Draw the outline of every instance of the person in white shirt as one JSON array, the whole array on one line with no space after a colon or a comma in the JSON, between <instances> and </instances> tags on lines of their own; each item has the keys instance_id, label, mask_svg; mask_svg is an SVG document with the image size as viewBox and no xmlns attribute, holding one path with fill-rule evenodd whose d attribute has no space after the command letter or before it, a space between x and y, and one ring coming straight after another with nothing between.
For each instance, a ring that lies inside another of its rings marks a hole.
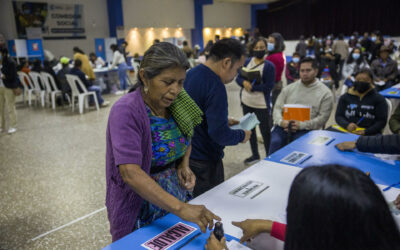
<instances>
[{"instance_id":1,"label":"person in white shirt","mask_svg":"<svg viewBox=\"0 0 400 250\"><path fill-rule=\"evenodd\" d=\"M118 66L118 74L120 82L121 90L126 90L128 86L128 80L126 72L128 69L124 56L122 55L118 49L118 47L116 44L112 44L110 47L110 48L113 52L113 59L112 63L110 67L111 69L117 66Z\"/></svg>"},{"instance_id":2,"label":"person in white shirt","mask_svg":"<svg viewBox=\"0 0 400 250\"><path fill-rule=\"evenodd\" d=\"M91 52L93 53L90 53L89 57L89 61L93 69L94 68L100 68L105 66L105 62L101 57L97 57L95 53Z\"/></svg>"}]
</instances>

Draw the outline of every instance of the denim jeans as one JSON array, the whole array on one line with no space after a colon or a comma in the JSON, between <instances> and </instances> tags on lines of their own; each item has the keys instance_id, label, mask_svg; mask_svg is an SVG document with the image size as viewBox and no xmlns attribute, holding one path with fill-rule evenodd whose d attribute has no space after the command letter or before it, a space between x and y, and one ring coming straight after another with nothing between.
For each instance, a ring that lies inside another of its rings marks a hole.
<instances>
[{"instance_id":1,"label":"denim jeans","mask_svg":"<svg viewBox=\"0 0 400 250\"><path fill-rule=\"evenodd\" d=\"M96 85L93 85L88 88L88 91L94 91L96 94L99 105L101 105L104 101L101 96L101 87ZM94 99L93 96L90 96L89 103L94 103Z\"/></svg>"},{"instance_id":2,"label":"denim jeans","mask_svg":"<svg viewBox=\"0 0 400 250\"><path fill-rule=\"evenodd\" d=\"M128 86L128 81L127 77L128 77L126 72L128 68L126 63L120 63L118 67L118 74L120 82L121 90L126 90Z\"/></svg>"},{"instance_id":3,"label":"denim jeans","mask_svg":"<svg viewBox=\"0 0 400 250\"><path fill-rule=\"evenodd\" d=\"M275 126L271 134L271 143L269 149L269 155L273 153L283 147L287 145L287 139L288 133L284 131L284 129L283 128L279 126ZM292 134L292 141L295 140L309 132L308 130L300 130Z\"/></svg>"}]
</instances>

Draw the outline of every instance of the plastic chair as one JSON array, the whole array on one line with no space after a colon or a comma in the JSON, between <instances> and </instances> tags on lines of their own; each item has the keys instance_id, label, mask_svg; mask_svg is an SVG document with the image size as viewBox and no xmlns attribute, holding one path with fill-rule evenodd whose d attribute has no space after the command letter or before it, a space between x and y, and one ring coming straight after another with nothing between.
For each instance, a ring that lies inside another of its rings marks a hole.
<instances>
[{"instance_id":1,"label":"plastic chair","mask_svg":"<svg viewBox=\"0 0 400 250\"><path fill-rule=\"evenodd\" d=\"M99 111L99 106L96 94L94 91L88 91L85 86L80 79L76 75L66 74L67 81L71 89L72 112L73 110L74 112L74 106L75 98L78 97L79 113L81 114L83 113L83 109L84 103L86 108L88 108L88 104L87 99L88 96L93 95L97 111L98 109ZM79 89L78 89L77 85L78 83L81 89L82 89L83 93L80 93Z\"/></svg>"},{"instance_id":2,"label":"plastic chair","mask_svg":"<svg viewBox=\"0 0 400 250\"><path fill-rule=\"evenodd\" d=\"M37 92L31 79L28 74L27 74L23 72L19 71L18 74L19 79L22 84L24 89L23 94L23 102L25 103L26 94L28 97L28 105L31 106L32 98L32 93L35 94L36 98L35 97L35 102L36 106L40 95L40 92ZM26 84L25 80L27 80L29 84L29 86ZM30 85L32 87L29 87Z\"/></svg>"},{"instance_id":3,"label":"plastic chair","mask_svg":"<svg viewBox=\"0 0 400 250\"><path fill-rule=\"evenodd\" d=\"M48 73L44 72L41 72L42 80L43 78L46 88L47 96L50 96L51 100L52 108L54 111L56 107L55 102L57 96L62 96L62 92L58 89L54 79L53 76Z\"/></svg>"},{"instance_id":4,"label":"plastic chair","mask_svg":"<svg viewBox=\"0 0 400 250\"><path fill-rule=\"evenodd\" d=\"M42 88L39 82L39 81L43 84L44 84L44 80L42 78L41 74L37 72L29 72L29 76L30 76L33 82L35 87L35 91L39 93L40 93L41 102L41 106L44 107L45 107L45 104L46 90Z\"/></svg>"}]
</instances>

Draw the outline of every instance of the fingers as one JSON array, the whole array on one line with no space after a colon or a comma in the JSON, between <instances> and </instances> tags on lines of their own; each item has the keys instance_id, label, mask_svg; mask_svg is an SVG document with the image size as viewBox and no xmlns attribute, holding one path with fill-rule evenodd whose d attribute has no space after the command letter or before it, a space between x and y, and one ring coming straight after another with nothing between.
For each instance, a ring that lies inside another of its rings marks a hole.
<instances>
[{"instance_id":1,"label":"fingers","mask_svg":"<svg viewBox=\"0 0 400 250\"><path fill-rule=\"evenodd\" d=\"M242 228L241 225L242 222L238 222L232 221L232 225L236 226L237 227Z\"/></svg>"},{"instance_id":2,"label":"fingers","mask_svg":"<svg viewBox=\"0 0 400 250\"><path fill-rule=\"evenodd\" d=\"M206 227L203 223L202 220L198 220L196 223L199 227L202 233L205 233L206 231Z\"/></svg>"}]
</instances>

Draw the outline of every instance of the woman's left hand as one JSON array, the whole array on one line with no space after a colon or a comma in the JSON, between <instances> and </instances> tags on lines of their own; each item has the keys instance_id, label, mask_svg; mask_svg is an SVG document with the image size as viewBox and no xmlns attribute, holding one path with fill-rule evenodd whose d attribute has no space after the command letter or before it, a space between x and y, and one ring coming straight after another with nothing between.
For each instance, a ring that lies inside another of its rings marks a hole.
<instances>
[{"instance_id":1,"label":"woman's left hand","mask_svg":"<svg viewBox=\"0 0 400 250\"><path fill-rule=\"evenodd\" d=\"M205 248L207 250L219 250L228 249L226 245L226 239L227 238L223 237L220 242L215 236L213 232L210 235L210 236L207 241L207 245L206 243Z\"/></svg>"},{"instance_id":2,"label":"woman's left hand","mask_svg":"<svg viewBox=\"0 0 400 250\"><path fill-rule=\"evenodd\" d=\"M180 184L183 187L187 190L192 191L194 187L195 186L196 178L194 174L191 170L187 163L186 165L184 162L184 160L177 169L177 172Z\"/></svg>"}]
</instances>

